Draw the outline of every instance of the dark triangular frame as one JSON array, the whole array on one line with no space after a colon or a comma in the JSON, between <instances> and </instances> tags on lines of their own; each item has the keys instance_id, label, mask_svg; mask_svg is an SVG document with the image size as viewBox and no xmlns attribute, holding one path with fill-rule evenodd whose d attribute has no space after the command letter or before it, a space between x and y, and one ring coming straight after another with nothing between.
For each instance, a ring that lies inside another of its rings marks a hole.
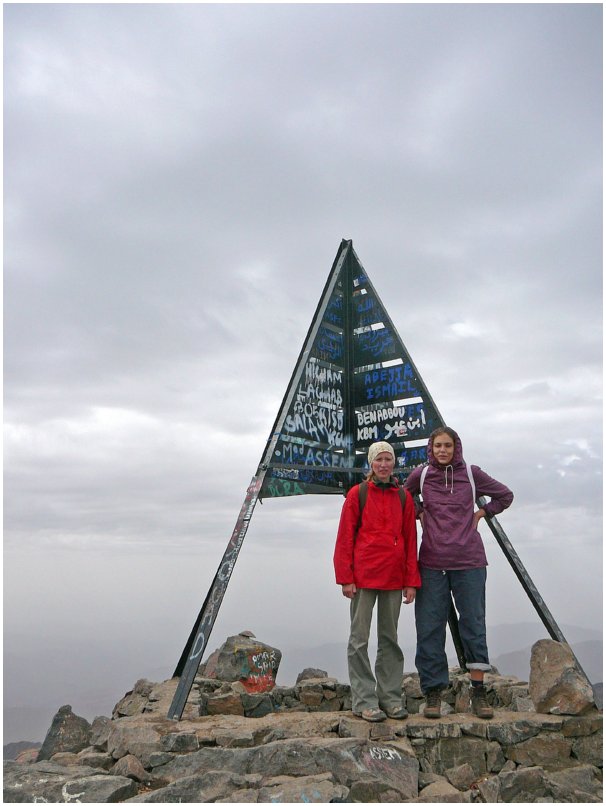
<instances>
[{"instance_id":1,"label":"dark triangular frame","mask_svg":"<svg viewBox=\"0 0 606 806\"><path fill-rule=\"evenodd\" d=\"M445 423L385 309L354 251L351 240L342 240L273 426L262 458L247 490L234 530L174 672L179 681L167 716L172 719L180 719L220 607L256 505L268 488L267 482L270 475L284 469L276 457L279 440L284 436L283 429L305 369L309 362L321 327L331 327L323 321L329 305L342 286L344 307L342 328L344 357L342 366L337 369L343 372L343 398L344 432L352 438L338 452L346 465L327 465L315 469L315 475L324 486L309 486L302 492L344 493L360 480L365 470L365 447L358 441L355 416L354 372L361 369L355 366L352 342L353 302L356 277L363 277L365 285L377 302L386 328L396 337L401 354L405 355L413 375L421 383L429 419L428 430ZM493 517L487 523L550 636L556 641L567 642L498 521ZM451 600L448 622L460 667L465 668L466 659L459 633L457 613ZM407 475L411 467L396 468L400 475ZM480 507L487 502L481 496L477 502ZM393 448L403 445L395 440ZM325 479L329 474L331 480L328 484Z\"/></svg>"}]
</instances>

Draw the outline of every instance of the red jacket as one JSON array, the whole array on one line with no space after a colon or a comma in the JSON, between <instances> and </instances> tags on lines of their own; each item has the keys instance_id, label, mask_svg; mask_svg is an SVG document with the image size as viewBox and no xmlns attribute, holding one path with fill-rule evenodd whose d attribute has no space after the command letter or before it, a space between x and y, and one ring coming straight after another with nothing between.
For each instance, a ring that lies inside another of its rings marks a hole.
<instances>
[{"instance_id":1,"label":"red jacket","mask_svg":"<svg viewBox=\"0 0 606 806\"><path fill-rule=\"evenodd\" d=\"M357 531L360 510L359 501L359 484L352 487L348 493L342 510L334 554L334 563L337 585L355 583L356 587L386 590L402 589L406 587L421 587L421 582L417 560L417 539L414 504L410 493L406 492L406 504L402 506L396 483L381 488L372 481L368 482L368 495L363 511L362 525Z\"/></svg>"}]
</instances>

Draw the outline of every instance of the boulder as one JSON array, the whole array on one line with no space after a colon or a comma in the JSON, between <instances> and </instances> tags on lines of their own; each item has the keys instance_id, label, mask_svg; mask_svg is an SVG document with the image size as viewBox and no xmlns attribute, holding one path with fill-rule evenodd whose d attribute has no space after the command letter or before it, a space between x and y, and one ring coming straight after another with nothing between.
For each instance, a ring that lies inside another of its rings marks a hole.
<instances>
[{"instance_id":1,"label":"boulder","mask_svg":"<svg viewBox=\"0 0 606 806\"><path fill-rule=\"evenodd\" d=\"M91 733L91 725L85 719L74 714L70 705L63 705L54 717L38 754L37 761L43 761L48 760L57 753L64 752L72 752L76 753L90 745Z\"/></svg>"},{"instance_id":2,"label":"boulder","mask_svg":"<svg viewBox=\"0 0 606 806\"><path fill-rule=\"evenodd\" d=\"M559 770L548 773L548 777L554 797L559 802L601 802L602 784L593 765L581 765L576 767Z\"/></svg>"},{"instance_id":3,"label":"boulder","mask_svg":"<svg viewBox=\"0 0 606 806\"><path fill-rule=\"evenodd\" d=\"M599 732L586 736L582 736L573 740L572 747L572 756L584 763L588 763L601 768L603 765L603 735L601 729Z\"/></svg>"},{"instance_id":4,"label":"boulder","mask_svg":"<svg viewBox=\"0 0 606 806\"><path fill-rule=\"evenodd\" d=\"M450 784L460 791L464 791L470 788L473 782L476 780L477 776L470 764L466 763L465 764L445 770L445 776Z\"/></svg>"},{"instance_id":5,"label":"boulder","mask_svg":"<svg viewBox=\"0 0 606 806\"><path fill-rule=\"evenodd\" d=\"M107 741L111 724L111 720L105 716L96 716L91 725L90 745L96 749L102 751L107 749Z\"/></svg>"},{"instance_id":6,"label":"boulder","mask_svg":"<svg viewBox=\"0 0 606 806\"><path fill-rule=\"evenodd\" d=\"M534 644L531 651L529 692L537 712L544 713L577 715L587 713L595 708L594 694L591 685L579 668L571 649L567 644L547 639L542 639Z\"/></svg>"},{"instance_id":7,"label":"boulder","mask_svg":"<svg viewBox=\"0 0 606 806\"><path fill-rule=\"evenodd\" d=\"M234 772L219 770L212 770L204 774L197 774L179 779L165 786L139 796L131 798L129 802L176 803L195 803L210 802L229 797L231 792L235 789L241 789L246 787L248 777Z\"/></svg>"},{"instance_id":8,"label":"boulder","mask_svg":"<svg viewBox=\"0 0 606 806\"><path fill-rule=\"evenodd\" d=\"M557 734L543 734L516 744L506 750L506 756L520 766L530 767L534 766L547 767L557 767L570 758L571 754L572 740Z\"/></svg>"},{"instance_id":9,"label":"boulder","mask_svg":"<svg viewBox=\"0 0 606 806\"><path fill-rule=\"evenodd\" d=\"M185 777L202 776L211 770L221 769L225 772L237 772L244 770L255 773L301 777L331 772L336 782L350 788L350 797L355 800L392 799L406 800L418 796L418 761L399 748L361 739L311 738L306 740L287 739L249 748L203 748L195 753L177 757L155 770L158 780L173 782Z\"/></svg>"},{"instance_id":10,"label":"boulder","mask_svg":"<svg viewBox=\"0 0 606 806\"><path fill-rule=\"evenodd\" d=\"M86 748L78 753L79 764L100 769L108 770L114 765L115 761L110 754L96 750L93 746Z\"/></svg>"},{"instance_id":11,"label":"boulder","mask_svg":"<svg viewBox=\"0 0 606 806\"><path fill-rule=\"evenodd\" d=\"M314 668L308 667L299 673L296 679L297 684L304 680L310 679L327 678L328 676L326 671Z\"/></svg>"},{"instance_id":12,"label":"boulder","mask_svg":"<svg viewBox=\"0 0 606 806\"><path fill-rule=\"evenodd\" d=\"M111 769L111 774L115 776L121 776L126 777L138 782L145 782L149 781L151 776L145 770L138 758L132 755L128 754L117 761Z\"/></svg>"},{"instance_id":13,"label":"boulder","mask_svg":"<svg viewBox=\"0 0 606 806\"><path fill-rule=\"evenodd\" d=\"M433 803L449 803L464 802L462 794L459 790L446 780L442 779L432 783L425 787L418 798L418 802Z\"/></svg>"},{"instance_id":14,"label":"boulder","mask_svg":"<svg viewBox=\"0 0 606 806\"><path fill-rule=\"evenodd\" d=\"M112 776L89 767L67 767L46 761L28 765L20 765L13 762L4 762L3 791L4 802L23 802L27 803L46 802L65 802L98 803L123 801L137 794L137 787L134 781L126 778Z\"/></svg>"},{"instance_id":15,"label":"boulder","mask_svg":"<svg viewBox=\"0 0 606 806\"><path fill-rule=\"evenodd\" d=\"M551 792L548 780L543 769L539 767L530 767L499 773L499 802L539 802L539 799L550 797Z\"/></svg>"},{"instance_id":16,"label":"boulder","mask_svg":"<svg viewBox=\"0 0 606 806\"><path fill-rule=\"evenodd\" d=\"M259 641L247 634L240 634L228 638L224 644L210 656L204 667L205 677L230 682L240 681L249 693L254 693L269 691L274 688L281 658L281 651L264 643Z\"/></svg>"},{"instance_id":17,"label":"boulder","mask_svg":"<svg viewBox=\"0 0 606 806\"><path fill-rule=\"evenodd\" d=\"M206 710L209 715L225 714L226 715L244 715L244 710L241 695L233 691L226 693L221 693L220 691L209 696L206 703Z\"/></svg>"},{"instance_id":18,"label":"boulder","mask_svg":"<svg viewBox=\"0 0 606 806\"><path fill-rule=\"evenodd\" d=\"M129 754L136 756L145 767L149 766L149 759L152 754L161 750L161 739L160 734L153 723L134 718L114 720L108 739L108 752L115 761Z\"/></svg>"}]
</instances>

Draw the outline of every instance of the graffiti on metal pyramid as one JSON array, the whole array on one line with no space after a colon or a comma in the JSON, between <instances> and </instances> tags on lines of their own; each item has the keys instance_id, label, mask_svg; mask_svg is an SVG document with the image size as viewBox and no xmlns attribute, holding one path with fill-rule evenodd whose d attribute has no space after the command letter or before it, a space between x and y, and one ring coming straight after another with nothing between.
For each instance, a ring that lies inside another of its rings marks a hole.
<instances>
[{"instance_id":1,"label":"graffiti on metal pyramid","mask_svg":"<svg viewBox=\"0 0 606 806\"><path fill-rule=\"evenodd\" d=\"M266 458L267 471L260 494L261 498L309 494L343 493L359 480L366 467L366 456L369 445L378 440L389 441L396 453L396 472L405 478L413 467L426 461L426 448L428 435L442 420L412 360L350 242L343 240L272 432L272 450Z\"/></svg>"}]
</instances>

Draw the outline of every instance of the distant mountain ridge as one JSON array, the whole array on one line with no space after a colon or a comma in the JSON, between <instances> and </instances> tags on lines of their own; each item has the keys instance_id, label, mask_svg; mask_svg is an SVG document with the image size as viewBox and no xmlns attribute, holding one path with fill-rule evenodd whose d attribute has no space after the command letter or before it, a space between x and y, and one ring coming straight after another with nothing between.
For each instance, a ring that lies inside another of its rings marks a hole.
<instances>
[{"instance_id":1,"label":"distant mountain ridge","mask_svg":"<svg viewBox=\"0 0 606 806\"><path fill-rule=\"evenodd\" d=\"M502 674L511 674L525 680L529 677L530 649L537 640L549 637L543 625L539 622L497 625L487 627L487 637L491 660ZM346 656L347 636L342 641L305 648L284 648L282 661L279 672L279 684L287 685L294 681L298 672L308 664L324 669L332 676L345 681L348 677ZM594 684L602 682L603 673L602 656L602 633L598 630L570 625L562 625L561 629L590 680ZM402 646L405 659L405 671L415 671L415 645L406 643ZM457 665L456 653L448 635L447 650L450 665ZM376 642L371 637L370 650L372 654L376 651Z\"/></svg>"}]
</instances>

